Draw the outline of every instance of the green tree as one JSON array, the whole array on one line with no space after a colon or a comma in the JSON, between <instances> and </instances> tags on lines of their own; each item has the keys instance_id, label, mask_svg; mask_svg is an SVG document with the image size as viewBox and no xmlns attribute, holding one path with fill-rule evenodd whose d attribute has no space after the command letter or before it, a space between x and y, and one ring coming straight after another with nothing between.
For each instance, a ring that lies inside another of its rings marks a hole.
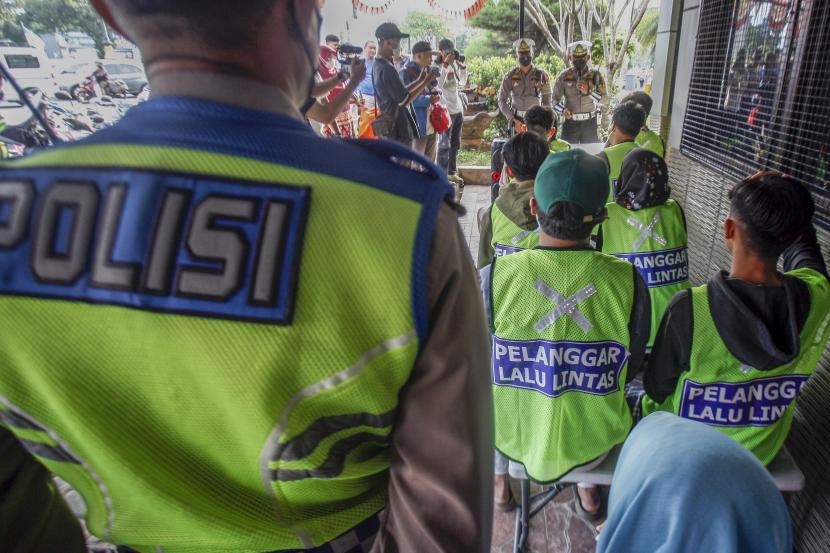
<instances>
[{"instance_id":1,"label":"green tree","mask_svg":"<svg viewBox=\"0 0 830 553\"><path fill-rule=\"evenodd\" d=\"M403 32L411 35L414 40L423 40L428 42L435 47L439 39L445 38L450 36L450 32L445 20L441 15L426 12L416 11L412 11L407 14L404 24Z\"/></svg>"},{"instance_id":2,"label":"green tree","mask_svg":"<svg viewBox=\"0 0 830 553\"><path fill-rule=\"evenodd\" d=\"M635 32L635 36L642 53L648 55L648 57L653 57L655 51L658 28L660 17L659 9L653 8L647 10L639 26Z\"/></svg>"},{"instance_id":3,"label":"green tree","mask_svg":"<svg viewBox=\"0 0 830 553\"><path fill-rule=\"evenodd\" d=\"M113 32L105 27L104 23L87 0L28 0L25 4L25 13L20 16L20 21L36 33L48 33L68 31L78 31L85 32L93 38L100 53L104 52L103 47L107 40L107 34Z\"/></svg>"},{"instance_id":4,"label":"green tree","mask_svg":"<svg viewBox=\"0 0 830 553\"><path fill-rule=\"evenodd\" d=\"M508 51L519 35L519 6L517 0L502 0L498 2L488 2L484 8L473 18L467 23L470 27L490 32L485 36L495 41L492 45L493 50L501 52ZM529 16L526 16L525 35L535 41L537 45L537 50L544 50L547 45L544 34ZM544 0L545 5L556 12L555 0Z\"/></svg>"}]
</instances>

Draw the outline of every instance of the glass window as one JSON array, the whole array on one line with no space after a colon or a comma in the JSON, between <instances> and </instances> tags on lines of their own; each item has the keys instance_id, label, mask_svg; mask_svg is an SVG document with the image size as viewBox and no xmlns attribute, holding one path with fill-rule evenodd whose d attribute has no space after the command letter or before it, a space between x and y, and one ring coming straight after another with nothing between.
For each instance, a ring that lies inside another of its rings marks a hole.
<instances>
[{"instance_id":1,"label":"glass window","mask_svg":"<svg viewBox=\"0 0 830 553\"><path fill-rule=\"evenodd\" d=\"M37 56L27 55L8 54L4 56L6 61L7 67L10 69L33 69L40 68L40 63Z\"/></svg>"}]
</instances>

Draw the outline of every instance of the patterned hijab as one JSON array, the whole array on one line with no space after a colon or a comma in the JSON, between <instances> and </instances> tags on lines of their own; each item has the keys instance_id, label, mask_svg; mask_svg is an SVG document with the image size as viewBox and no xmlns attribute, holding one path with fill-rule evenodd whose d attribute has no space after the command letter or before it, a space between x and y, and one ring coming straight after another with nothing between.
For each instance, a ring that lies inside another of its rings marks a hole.
<instances>
[{"instance_id":1,"label":"patterned hijab","mask_svg":"<svg viewBox=\"0 0 830 553\"><path fill-rule=\"evenodd\" d=\"M668 181L668 169L664 160L655 153L641 148L637 148L631 151L625 158L622 165L621 172L615 191L615 202L624 208L634 211L664 204L669 198L671 190Z\"/></svg>"}]
</instances>

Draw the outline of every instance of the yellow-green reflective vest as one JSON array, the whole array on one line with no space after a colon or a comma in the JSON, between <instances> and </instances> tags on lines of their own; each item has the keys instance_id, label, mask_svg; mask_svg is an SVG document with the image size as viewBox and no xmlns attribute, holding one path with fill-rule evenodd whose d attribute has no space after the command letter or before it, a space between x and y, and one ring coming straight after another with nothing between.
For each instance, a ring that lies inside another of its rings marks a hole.
<instances>
[{"instance_id":1,"label":"yellow-green reflective vest","mask_svg":"<svg viewBox=\"0 0 830 553\"><path fill-rule=\"evenodd\" d=\"M551 153L557 153L565 151L569 151L571 149L571 145L567 142L561 139L557 139L549 140L549 148Z\"/></svg>"},{"instance_id":2,"label":"yellow-green reflective vest","mask_svg":"<svg viewBox=\"0 0 830 553\"><path fill-rule=\"evenodd\" d=\"M506 215L502 211L495 202L491 208L491 219L492 233L491 244L495 253L495 257L505 256L520 251L533 248L537 246L539 242L539 229L531 230L524 229L517 225Z\"/></svg>"},{"instance_id":3,"label":"yellow-green reflective vest","mask_svg":"<svg viewBox=\"0 0 830 553\"><path fill-rule=\"evenodd\" d=\"M387 500L390 437L400 392L409 378L419 347L418 283L414 252L423 250L424 220L433 219L444 192L427 182L421 201L334 176L255 159L173 147L101 144L60 148L0 168L0 200L13 198L11 224L0 233L0 419L40 461L79 492L85 502L87 526L96 536L143 552L254 552L306 548L326 543L382 510ZM353 223L375 219L379 202L392 224L379 233L375 226ZM333 240L331 228L350 229Z\"/></svg>"},{"instance_id":4,"label":"yellow-green reflective vest","mask_svg":"<svg viewBox=\"0 0 830 553\"><path fill-rule=\"evenodd\" d=\"M615 199L614 195L617 186L617 182L620 176L623 162L628 153L639 147L635 142L624 142L605 149L604 151L608 160L610 169L609 176L609 195L607 203L612 203Z\"/></svg>"},{"instance_id":5,"label":"yellow-green reflective vest","mask_svg":"<svg viewBox=\"0 0 830 553\"><path fill-rule=\"evenodd\" d=\"M691 349L689 370L681 375L674 394L658 406L645 395L643 403L644 415L659 410L669 411L685 418L702 422L719 429L746 447L766 465L772 461L778 453L790 430L797 397L818 363L830 335L830 284L824 276L810 269L799 269L786 274L803 280L809 286L811 301L810 313L800 335L800 353L791 363L768 371L761 371L743 364L731 354L718 332L713 320L706 285L692 289L694 331Z\"/></svg>"},{"instance_id":6,"label":"yellow-green reflective vest","mask_svg":"<svg viewBox=\"0 0 830 553\"><path fill-rule=\"evenodd\" d=\"M543 483L557 480L574 468L596 459L626 438L633 423L624 396L630 346L629 325L634 296L634 269L630 264L595 251L560 251L533 249L496 259L492 267L491 282L493 333L492 369L497 449L509 458L523 463L530 477Z\"/></svg>"},{"instance_id":7,"label":"yellow-green reflective vest","mask_svg":"<svg viewBox=\"0 0 830 553\"><path fill-rule=\"evenodd\" d=\"M649 129L643 129L638 135L635 140L636 144L640 147L650 151L662 157L665 157L665 148L664 143L660 135Z\"/></svg>"},{"instance_id":8,"label":"yellow-green reflective vest","mask_svg":"<svg viewBox=\"0 0 830 553\"><path fill-rule=\"evenodd\" d=\"M665 309L676 293L690 287L687 248L687 235L679 205L673 200L668 200L664 205L635 211L628 210L615 203L607 205L609 217L602 225L603 233L602 252L632 263L641 274L649 290L651 302L651 334L647 346L652 346Z\"/></svg>"}]
</instances>

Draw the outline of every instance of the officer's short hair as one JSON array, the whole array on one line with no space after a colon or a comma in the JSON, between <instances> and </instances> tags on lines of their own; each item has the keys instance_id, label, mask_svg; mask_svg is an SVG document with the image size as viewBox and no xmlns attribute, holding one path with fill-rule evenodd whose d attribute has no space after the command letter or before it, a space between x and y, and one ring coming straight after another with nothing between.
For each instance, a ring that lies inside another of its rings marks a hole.
<instances>
[{"instance_id":1,"label":"officer's short hair","mask_svg":"<svg viewBox=\"0 0 830 553\"><path fill-rule=\"evenodd\" d=\"M560 202L553 205L547 213L538 212L537 216L541 230L546 234L559 240L578 241L583 241L590 238L592 232L597 223L593 221L585 223L584 218L588 215L582 207L572 202Z\"/></svg>"},{"instance_id":2,"label":"officer's short hair","mask_svg":"<svg viewBox=\"0 0 830 553\"><path fill-rule=\"evenodd\" d=\"M502 150L502 156L504 161L518 180L522 181L535 179L537 173L549 154L550 150L547 141L534 132L525 132L516 135L506 142Z\"/></svg>"},{"instance_id":3,"label":"officer's short hair","mask_svg":"<svg viewBox=\"0 0 830 553\"><path fill-rule=\"evenodd\" d=\"M235 48L250 45L256 40L256 31L266 19L277 0L246 0L242 2L228 2L220 0L110 0L110 4L119 12L130 17L129 24L138 26L142 35L149 37L167 37L179 34L191 35L199 41L225 48Z\"/></svg>"},{"instance_id":4,"label":"officer's short hair","mask_svg":"<svg viewBox=\"0 0 830 553\"><path fill-rule=\"evenodd\" d=\"M804 185L792 178L774 173L761 173L739 182L729 193L731 205L730 215L747 235L750 249L763 259L776 259L803 234L810 231L815 207L811 193Z\"/></svg>"},{"instance_id":5,"label":"officer's short hair","mask_svg":"<svg viewBox=\"0 0 830 553\"><path fill-rule=\"evenodd\" d=\"M635 137L638 135L645 124L646 118L646 113L639 103L631 101L621 103L614 109L612 121L614 125L627 136Z\"/></svg>"},{"instance_id":6,"label":"officer's short hair","mask_svg":"<svg viewBox=\"0 0 830 553\"><path fill-rule=\"evenodd\" d=\"M636 91L629 94L622 99L620 103L624 103L632 101L640 105L644 110L647 114L651 113L653 106L653 100L650 95L642 91Z\"/></svg>"},{"instance_id":7,"label":"officer's short hair","mask_svg":"<svg viewBox=\"0 0 830 553\"><path fill-rule=\"evenodd\" d=\"M553 127L555 119L553 111L549 108L542 106L534 106L525 113L524 120L529 130L533 130L537 133L536 129L542 130L545 138L547 138L547 135Z\"/></svg>"}]
</instances>

